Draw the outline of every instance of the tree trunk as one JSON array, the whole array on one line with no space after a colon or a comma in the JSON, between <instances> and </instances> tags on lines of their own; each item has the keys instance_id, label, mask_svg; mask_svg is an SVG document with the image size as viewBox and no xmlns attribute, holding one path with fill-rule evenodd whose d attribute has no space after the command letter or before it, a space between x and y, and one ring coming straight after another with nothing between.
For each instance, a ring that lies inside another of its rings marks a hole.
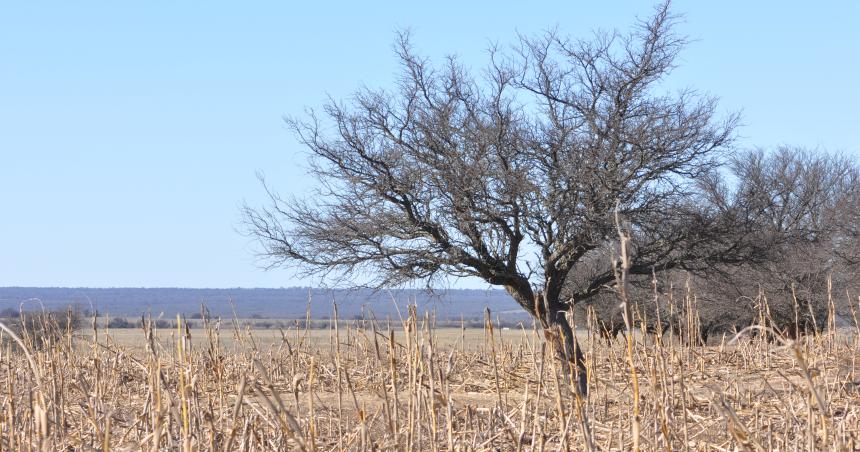
<instances>
[{"instance_id":1,"label":"tree trunk","mask_svg":"<svg viewBox=\"0 0 860 452\"><path fill-rule=\"evenodd\" d=\"M587 397L587 373L584 358L571 325L566 314L568 306L560 301L558 296L548 295L544 292L533 293L530 287L526 289L508 287L507 290L522 307L541 323L545 339L552 344L558 358L565 366L565 375L576 380L576 388L582 397Z\"/></svg>"},{"instance_id":2,"label":"tree trunk","mask_svg":"<svg viewBox=\"0 0 860 452\"><path fill-rule=\"evenodd\" d=\"M538 314L543 326L545 338L553 343L557 354L564 364L569 364L570 376L576 379L579 394L583 397L587 396L587 373L583 356L573 329L566 314L567 306L561 303L557 297L548 297L543 293L539 293L535 295L536 305L539 309Z\"/></svg>"}]
</instances>

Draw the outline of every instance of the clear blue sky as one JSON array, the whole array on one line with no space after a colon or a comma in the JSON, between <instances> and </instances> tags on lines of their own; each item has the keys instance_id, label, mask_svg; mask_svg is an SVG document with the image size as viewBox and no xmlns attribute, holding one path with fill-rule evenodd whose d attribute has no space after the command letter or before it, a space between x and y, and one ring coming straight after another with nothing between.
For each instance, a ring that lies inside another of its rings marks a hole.
<instances>
[{"instance_id":1,"label":"clear blue sky","mask_svg":"<svg viewBox=\"0 0 860 452\"><path fill-rule=\"evenodd\" d=\"M396 28L411 27L417 50L436 59L453 52L474 68L483 67L487 43L512 44L516 32L531 34L555 25L568 34L585 37L595 28L627 28L636 15L650 15L652 5L643 1L469 2L460 0L428 2L58 2L36 1L4 2L0 8L0 286L103 286L272 287L316 284L299 280L287 271L262 271L256 265L250 240L236 233L241 201L260 206L265 198L254 173L261 170L281 193L300 193L314 182L303 176L304 153L283 126L282 115L299 115L305 106L320 106L328 94L341 99L360 86L389 86L397 67L390 48ZM720 95L723 111L743 111L743 146L802 145L856 154L860 148L857 129L860 124L860 26L860 2L676 1L673 10L686 16L680 31L695 40L686 50L670 83Z\"/></svg>"}]
</instances>

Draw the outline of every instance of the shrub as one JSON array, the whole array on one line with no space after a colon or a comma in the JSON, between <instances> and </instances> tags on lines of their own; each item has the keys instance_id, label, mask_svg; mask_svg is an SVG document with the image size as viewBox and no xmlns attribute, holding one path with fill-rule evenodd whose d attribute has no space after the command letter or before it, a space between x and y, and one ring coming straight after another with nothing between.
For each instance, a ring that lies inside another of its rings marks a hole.
<instances>
[{"instance_id":1,"label":"shrub","mask_svg":"<svg viewBox=\"0 0 860 452\"><path fill-rule=\"evenodd\" d=\"M10 316L6 319L8 325L24 342L28 346L32 348L41 348L55 344L65 337L70 335L82 325L82 318L79 312L70 308L68 310L20 312L15 316Z\"/></svg>"}]
</instances>

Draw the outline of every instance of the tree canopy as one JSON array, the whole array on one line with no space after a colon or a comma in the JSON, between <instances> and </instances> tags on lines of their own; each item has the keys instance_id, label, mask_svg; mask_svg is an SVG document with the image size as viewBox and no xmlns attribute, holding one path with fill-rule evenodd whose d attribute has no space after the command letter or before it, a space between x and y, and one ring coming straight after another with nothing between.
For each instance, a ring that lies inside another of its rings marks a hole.
<instances>
[{"instance_id":1,"label":"tree canopy","mask_svg":"<svg viewBox=\"0 0 860 452\"><path fill-rule=\"evenodd\" d=\"M700 271L719 265L754 261L786 235L760 233L762 223L773 207L759 202L756 179L735 164L736 174L744 180L736 190L719 167L731 159L738 115L719 115L716 99L689 89L670 92L664 83L686 41L672 30L675 22L666 2L649 19L637 22L628 33L596 33L589 39L567 38L556 30L534 37L522 37L510 52L491 48L486 69L476 74L451 57L438 67L415 53L407 33L399 34L395 49L402 71L391 89L361 89L346 101L335 100L304 118L288 118L288 125L310 153L311 173L320 182L317 196L310 199L283 199L270 190L272 204L262 208L244 207L244 217L250 233L258 238L269 264L294 266L310 274L369 277L374 286L389 286L418 281L431 285L443 276L474 277L505 288L522 307L541 321L548 331L558 327L569 357L580 356L564 314L572 303L593 297L616 281L608 250L618 241L616 213L631 237L630 274L650 274L655 268Z\"/></svg>"}]
</instances>

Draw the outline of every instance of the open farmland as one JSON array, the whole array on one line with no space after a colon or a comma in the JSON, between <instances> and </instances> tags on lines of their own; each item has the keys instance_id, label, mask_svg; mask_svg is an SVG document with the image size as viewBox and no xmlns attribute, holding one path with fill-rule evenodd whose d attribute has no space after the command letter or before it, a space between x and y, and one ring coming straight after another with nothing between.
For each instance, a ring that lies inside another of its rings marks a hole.
<instances>
[{"instance_id":1,"label":"open farmland","mask_svg":"<svg viewBox=\"0 0 860 452\"><path fill-rule=\"evenodd\" d=\"M860 451L860 167L858 63L860 2L784 2L779 9L752 2L386 2L208 2L48 2L5 3L0 17L0 315L0 452L87 451L508 451Z\"/></svg>"},{"instance_id":2,"label":"open farmland","mask_svg":"<svg viewBox=\"0 0 860 452\"><path fill-rule=\"evenodd\" d=\"M559 450L620 450L638 446L647 450L821 449L853 450L860 439L860 372L857 368L857 327L808 337L796 342L772 342L749 336L706 347L682 345L667 335L661 340L636 334L630 350L634 368L629 365L626 341L609 342L580 330L578 337L584 344L591 392L587 400L574 395L565 371L538 332L529 327L521 330L432 328L429 317L414 313L397 325L352 322L327 330L258 331L235 329L227 322L190 330L93 330L59 334L57 342L38 347L24 335L25 354L14 341L3 342L0 377L4 387L0 416L3 450Z\"/></svg>"},{"instance_id":3,"label":"open farmland","mask_svg":"<svg viewBox=\"0 0 860 452\"><path fill-rule=\"evenodd\" d=\"M239 335L232 329L222 332L220 336L221 347L226 350L241 351L253 340L255 347L264 348L298 344L301 347L334 349L336 342L334 329L318 329L298 330L293 328L280 330L265 330L253 329L242 331ZM446 348L455 347L461 351L483 348L486 332L478 328L456 328L447 327L433 329L435 345ZM143 335L141 329L123 329L107 329L98 336L100 344L116 346L135 353L146 352L146 342L142 341ZM496 334L499 340L509 343L520 343L528 337L520 330L507 328L503 330L496 329ZM175 348L176 329L163 329L156 332L159 345L166 348ZM192 347L206 346L208 339L204 328L195 328L188 331ZM339 328L363 337L370 332L360 327L360 321L349 324L341 323ZM391 331L396 342L402 343L404 339L404 331L399 328ZM585 332L580 333L585 338Z\"/></svg>"}]
</instances>

